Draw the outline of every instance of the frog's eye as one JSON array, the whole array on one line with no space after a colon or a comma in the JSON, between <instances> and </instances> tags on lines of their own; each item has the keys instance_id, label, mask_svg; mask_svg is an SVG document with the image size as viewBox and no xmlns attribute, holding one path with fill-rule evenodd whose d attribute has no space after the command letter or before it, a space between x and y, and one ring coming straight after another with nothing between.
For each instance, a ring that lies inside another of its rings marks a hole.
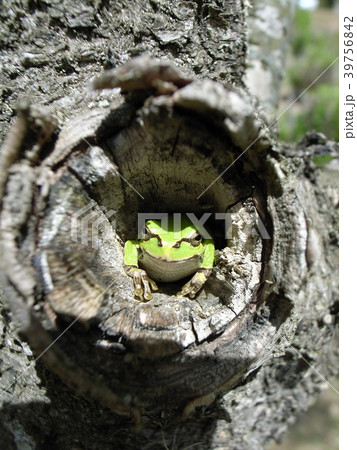
<instances>
[{"instance_id":1,"label":"frog's eye","mask_svg":"<svg viewBox=\"0 0 357 450\"><path fill-rule=\"evenodd\" d=\"M149 229L145 226L143 229L142 234L142 239L149 239L151 235L151 233Z\"/></svg>"},{"instance_id":2,"label":"frog's eye","mask_svg":"<svg viewBox=\"0 0 357 450\"><path fill-rule=\"evenodd\" d=\"M191 243L193 246L197 246L201 243L203 238L202 237L199 233L198 235L197 235L191 239Z\"/></svg>"}]
</instances>

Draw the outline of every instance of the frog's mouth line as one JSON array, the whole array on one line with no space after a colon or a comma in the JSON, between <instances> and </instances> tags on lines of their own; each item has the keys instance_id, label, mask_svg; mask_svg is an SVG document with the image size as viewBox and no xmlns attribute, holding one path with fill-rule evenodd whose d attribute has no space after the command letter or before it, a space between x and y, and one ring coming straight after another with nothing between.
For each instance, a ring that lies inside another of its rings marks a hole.
<instances>
[{"instance_id":1,"label":"frog's mouth line","mask_svg":"<svg viewBox=\"0 0 357 450\"><path fill-rule=\"evenodd\" d=\"M170 264L170 263L177 264L183 263L184 265L188 261L199 259L200 255L193 255L189 257L182 259L173 259L168 255L164 254L164 255L159 257L156 255L154 255L148 251L144 249L141 249L141 254L138 258L142 260L144 257L144 255L146 255L150 258Z\"/></svg>"}]
</instances>

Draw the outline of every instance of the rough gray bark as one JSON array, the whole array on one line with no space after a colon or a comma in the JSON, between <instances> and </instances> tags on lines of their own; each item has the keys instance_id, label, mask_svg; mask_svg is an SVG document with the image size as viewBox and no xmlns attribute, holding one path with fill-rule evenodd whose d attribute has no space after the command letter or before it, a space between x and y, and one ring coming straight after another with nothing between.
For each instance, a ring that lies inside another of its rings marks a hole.
<instances>
[{"instance_id":1,"label":"rough gray bark","mask_svg":"<svg viewBox=\"0 0 357 450\"><path fill-rule=\"evenodd\" d=\"M2 150L0 187L3 197L1 219L2 280L8 305L3 311L1 342L1 385L3 389L0 437L6 448L171 448L258 449L263 447L273 438L278 439L297 414L306 409L329 376L336 372L337 289L336 284L336 186L330 182L333 172L314 166L314 155L335 154L337 146L314 132L297 146L285 147L270 139L242 82L245 55L244 6L236 2L177 2L172 7L161 1L117 3L39 2L0 10L10 31L3 34L5 70L2 74L8 106L37 80L45 93L34 95L35 102L53 105L49 110L21 105L19 117ZM122 248L125 240L135 236L136 211L161 211L229 212L233 219L232 237L225 242L220 228L215 229L220 251L213 275L196 300L174 296L170 286L162 286L150 303L137 302L122 266ZM155 56L170 56L182 71L145 62L144 70L126 66L95 85L117 81L130 93L113 92L83 95L85 85L103 66L116 66L145 49ZM86 205L99 221L98 235L85 245L71 236L71 217ZM36 362L32 349L39 356L75 318L76 322ZM234 160L238 160L203 195L199 196ZM58 135L52 115L62 110ZM235 90L213 82L206 78L229 82ZM144 203L123 177L146 199ZM20 91L15 95L15 77Z\"/></svg>"},{"instance_id":2,"label":"rough gray bark","mask_svg":"<svg viewBox=\"0 0 357 450\"><path fill-rule=\"evenodd\" d=\"M247 34L248 44L246 69L244 77L245 84L249 88L250 92L258 98L260 105L264 108L265 114L270 123L275 119L278 106L281 83L284 75L284 71L286 55L289 45L289 39L292 19L297 2L292 0L286 2L279 0L255 0L251 3L251 7L248 11L247 24Z\"/></svg>"}]
</instances>

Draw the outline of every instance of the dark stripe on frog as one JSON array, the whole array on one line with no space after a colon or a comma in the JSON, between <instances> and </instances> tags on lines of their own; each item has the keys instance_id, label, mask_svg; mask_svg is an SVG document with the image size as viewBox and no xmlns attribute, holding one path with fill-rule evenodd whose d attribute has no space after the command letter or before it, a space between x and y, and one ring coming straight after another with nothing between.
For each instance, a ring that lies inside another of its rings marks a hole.
<instances>
[{"instance_id":1,"label":"dark stripe on frog","mask_svg":"<svg viewBox=\"0 0 357 450\"><path fill-rule=\"evenodd\" d=\"M152 239L153 238L157 238L158 242L158 246L161 247L163 246L161 237L157 234L150 234L150 235L147 239L143 239L144 241L148 241Z\"/></svg>"}]
</instances>

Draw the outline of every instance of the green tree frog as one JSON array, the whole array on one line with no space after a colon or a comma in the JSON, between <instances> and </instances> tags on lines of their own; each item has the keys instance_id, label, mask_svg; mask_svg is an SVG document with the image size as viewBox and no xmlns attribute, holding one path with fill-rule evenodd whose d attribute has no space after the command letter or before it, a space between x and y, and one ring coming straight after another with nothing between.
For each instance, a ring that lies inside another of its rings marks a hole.
<instances>
[{"instance_id":1,"label":"green tree frog","mask_svg":"<svg viewBox=\"0 0 357 450\"><path fill-rule=\"evenodd\" d=\"M180 228L175 230L173 216L168 216L167 228L163 222L155 220L147 220L142 235L139 240L129 240L125 243L124 252L124 261L126 274L133 279L135 296L144 301L152 299L151 291L159 289L155 282L173 282L194 274L190 281L185 284L177 295L194 297L204 284L211 273L214 261L215 251L213 240L203 238L198 230L186 216L182 216Z\"/></svg>"}]
</instances>

